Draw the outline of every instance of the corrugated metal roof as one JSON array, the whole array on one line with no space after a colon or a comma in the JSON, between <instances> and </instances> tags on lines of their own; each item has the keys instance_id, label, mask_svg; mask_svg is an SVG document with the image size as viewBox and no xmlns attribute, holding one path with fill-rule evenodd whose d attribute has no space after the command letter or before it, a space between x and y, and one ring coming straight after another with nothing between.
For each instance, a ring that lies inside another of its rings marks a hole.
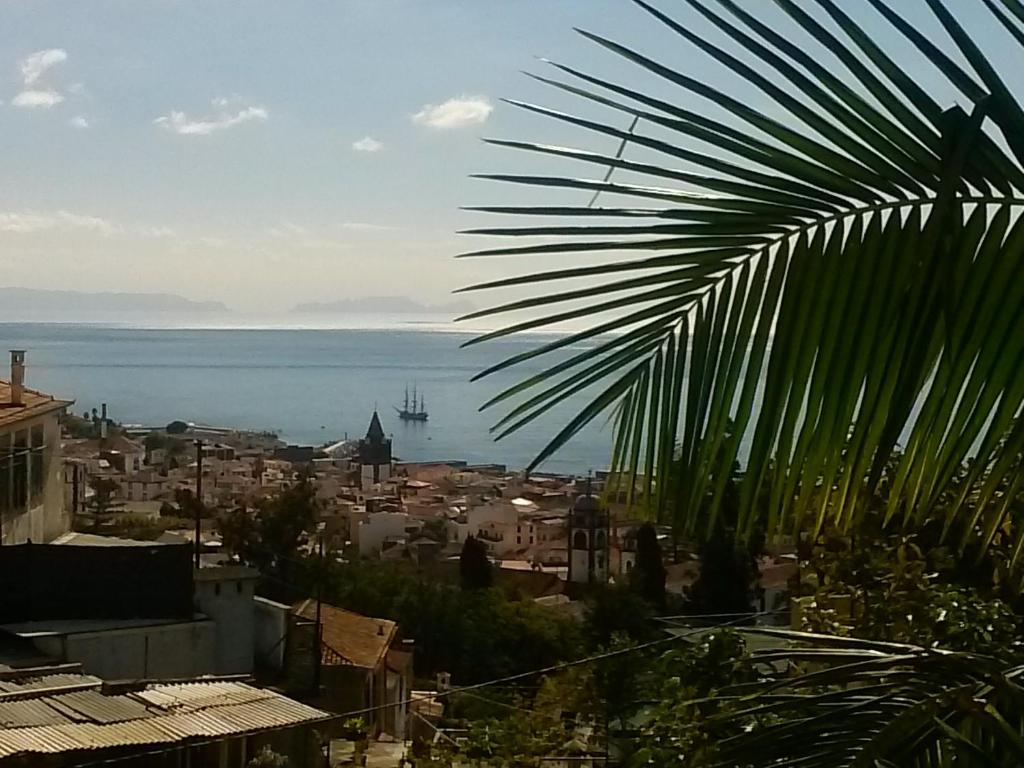
<instances>
[{"instance_id":1,"label":"corrugated metal roof","mask_svg":"<svg viewBox=\"0 0 1024 768\"><path fill-rule=\"evenodd\" d=\"M107 696L96 690L85 690L56 696L50 700L56 705L66 707L84 719L99 723L113 723L145 718L152 714L145 704L128 696Z\"/></svg>"},{"instance_id":2,"label":"corrugated metal roof","mask_svg":"<svg viewBox=\"0 0 1024 768\"><path fill-rule=\"evenodd\" d=\"M0 757L30 753L40 754L93 749L166 744L196 739L240 735L330 718L329 714L276 693L237 682L212 681L167 685L152 685L143 690L119 695L104 695L99 689L50 694L41 691L39 697L0 703Z\"/></svg>"},{"instance_id":3,"label":"corrugated metal roof","mask_svg":"<svg viewBox=\"0 0 1024 768\"><path fill-rule=\"evenodd\" d=\"M91 675L60 673L58 674L47 674L31 677L19 677L12 679L0 679L0 693L52 688L57 688L70 685L92 684L99 688L102 682L100 678Z\"/></svg>"},{"instance_id":4,"label":"corrugated metal roof","mask_svg":"<svg viewBox=\"0 0 1024 768\"><path fill-rule=\"evenodd\" d=\"M0 703L0 727L8 728L47 725L65 723L66 719L61 713L50 706L46 701L33 699Z\"/></svg>"}]
</instances>

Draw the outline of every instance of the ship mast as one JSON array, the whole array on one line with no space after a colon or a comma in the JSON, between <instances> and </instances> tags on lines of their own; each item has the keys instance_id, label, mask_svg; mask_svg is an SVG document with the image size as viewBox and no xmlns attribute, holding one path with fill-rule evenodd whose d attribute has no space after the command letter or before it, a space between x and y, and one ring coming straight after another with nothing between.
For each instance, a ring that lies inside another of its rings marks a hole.
<instances>
[{"instance_id":1,"label":"ship mast","mask_svg":"<svg viewBox=\"0 0 1024 768\"><path fill-rule=\"evenodd\" d=\"M425 410L425 404L423 396L421 394L420 399L420 407L419 412L422 413L426 413Z\"/></svg>"},{"instance_id":2,"label":"ship mast","mask_svg":"<svg viewBox=\"0 0 1024 768\"><path fill-rule=\"evenodd\" d=\"M409 392L408 385L406 385L405 390L404 411L408 412L409 408Z\"/></svg>"}]
</instances>

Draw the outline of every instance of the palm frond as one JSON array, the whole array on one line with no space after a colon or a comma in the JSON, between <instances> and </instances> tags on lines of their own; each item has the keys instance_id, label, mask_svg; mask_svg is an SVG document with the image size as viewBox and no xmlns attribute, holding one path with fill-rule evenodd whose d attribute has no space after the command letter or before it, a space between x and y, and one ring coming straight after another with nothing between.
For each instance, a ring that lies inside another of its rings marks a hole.
<instances>
[{"instance_id":1,"label":"palm frond","mask_svg":"<svg viewBox=\"0 0 1024 768\"><path fill-rule=\"evenodd\" d=\"M723 767L788 765L842 767L849 766L1017 766L1024 760L1024 689L1020 685L1021 669L1005 661L985 656L928 649L907 645L766 629L746 630L769 635L789 648L754 652L752 658L766 670L766 680L718 692L718 703L728 702L716 719L721 725L740 726L739 734L720 741L713 764ZM802 674L779 673L779 663L804 665Z\"/></svg>"},{"instance_id":2,"label":"palm frond","mask_svg":"<svg viewBox=\"0 0 1024 768\"><path fill-rule=\"evenodd\" d=\"M575 204L476 207L477 212L543 218L552 223L478 228L472 234L528 241L468 252L467 257L557 255L576 264L471 286L468 290L526 288L532 293L472 315L528 314L473 343L563 322L591 322L589 328L491 367L483 376L588 340L595 350L559 360L490 401L510 407L501 435L529 423L572 394L599 392L536 458L535 467L601 413L619 408L613 465L638 506L678 527L680 535L699 535L713 528L716 507L734 463L743 465L740 524L744 532L764 523L772 534L853 524L895 454L898 458L887 499L889 520L909 522L933 515L966 461L973 458L947 528L961 536L977 528L990 541L1011 512L1004 493L1021 465L1024 430L1016 426L1024 403L1024 112L1001 75L942 0L924 0L946 37L932 41L903 16L905 5L871 0L876 25L888 25L920 60L949 81L970 109L938 107L948 97L930 93L832 0L776 0L789 28L731 0L685 0L693 19L680 19L645 0L632 0L640 11L772 103L764 109L701 79L699 54L690 73L594 32L580 32L651 83L646 91L552 63L557 76L536 79L610 113L606 121L512 100L514 107L579 129L599 143L613 141L618 152L495 139L496 146L607 171L600 178L530 174L485 174L481 177L567 194L601 194L602 208ZM1024 11L1019 0L986 0L983 7L1016 50L1024 52ZM721 46L698 32L697 19L716 31ZM662 207L636 207L636 200L656 201ZM633 119L629 131L621 129L623 113Z\"/></svg>"}]
</instances>

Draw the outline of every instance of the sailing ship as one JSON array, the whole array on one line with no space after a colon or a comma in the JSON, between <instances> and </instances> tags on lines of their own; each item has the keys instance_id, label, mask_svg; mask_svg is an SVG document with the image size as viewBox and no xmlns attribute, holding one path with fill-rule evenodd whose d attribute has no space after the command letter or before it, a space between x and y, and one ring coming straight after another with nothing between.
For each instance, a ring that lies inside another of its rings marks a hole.
<instances>
[{"instance_id":1,"label":"sailing ship","mask_svg":"<svg viewBox=\"0 0 1024 768\"><path fill-rule=\"evenodd\" d=\"M425 409L425 403L422 395L419 395L419 401L417 405L417 392L414 385L411 402L408 385L405 390L404 404L402 408L395 407L400 419L404 421L412 421L425 422L428 418L428 414Z\"/></svg>"}]
</instances>

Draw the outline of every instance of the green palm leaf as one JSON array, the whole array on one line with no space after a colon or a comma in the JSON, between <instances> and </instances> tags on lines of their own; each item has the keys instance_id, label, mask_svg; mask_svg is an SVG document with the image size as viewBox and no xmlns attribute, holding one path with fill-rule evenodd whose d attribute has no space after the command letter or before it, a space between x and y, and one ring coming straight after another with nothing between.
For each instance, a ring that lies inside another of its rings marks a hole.
<instances>
[{"instance_id":1,"label":"green palm leaf","mask_svg":"<svg viewBox=\"0 0 1024 768\"><path fill-rule=\"evenodd\" d=\"M570 396L599 392L538 456L535 467L601 413L616 413L613 468L635 503L690 536L709 532L732 465L743 465L740 524L744 532L764 523L773 535L854 524L887 467L893 467L887 499L889 520L910 523L937 514L952 480L973 457L946 526L965 542L973 530L990 542L1011 512L1005 489L1016 482L1024 441L1019 419L1024 402L1024 111L1001 75L942 0L926 0L945 37L931 40L902 15L902 4L870 0L876 22L902 36L921 63L948 78L970 109L938 107L947 98L930 94L832 0L775 0L789 27L733 0L686 0L685 6L717 32L715 44L684 20L644 0L632 2L695 51L693 72L681 71L637 50L589 31L580 33L619 59L659 95L553 63L558 78L536 79L588 104L588 118L522 102L509 104L581 130L598 144L615 141L618 152L495 139L493 145L622 175L616 179L554 174L488 174L482 178L541 188L568 197L562 205L480 206L477 213L530 216L531 225L478 227L471 234L527 240L468 252L467 257L559 255L573 264L472 286L468 291L527 287L532 293L471 315L528 314L470 343L566 321L591 322L590 327L493 366L482 376L551 354L559 359L487 403L510 408L497 429L503 435L533 421ZM1011 46L1024 53L1024 6L1017 0L986 0L975 11L992 15ZM763 109L699 78L702 54L772 102ZM579 191L601 195L602 208L572 204ZM593 343L593 352L564 356L567 345ZM607 110L607 119L592 117L594 106Z\"/></svg>"},{"instance_id":2,"label":"green palm leaf","mask_svg":"<svg viewBox=\"0 0 1024 768\"><path fill-rule=\"evenodd\" d=\"M738 734L719 742L714 764L722 767L787 765L840 767L879 766L1015 766L1024 762L1024 689L1020 684L1021 669L997 658L902 645L779 630L748 630L769 635L790 645L789 649L753 652L754 661L763 665L767 677L755 684L719 691L718 703L730 702L715 719L723 725L742 726ZM776 671L779 661L805 664L810 671L795 675Z\"/></svg>"}]
</instances>

